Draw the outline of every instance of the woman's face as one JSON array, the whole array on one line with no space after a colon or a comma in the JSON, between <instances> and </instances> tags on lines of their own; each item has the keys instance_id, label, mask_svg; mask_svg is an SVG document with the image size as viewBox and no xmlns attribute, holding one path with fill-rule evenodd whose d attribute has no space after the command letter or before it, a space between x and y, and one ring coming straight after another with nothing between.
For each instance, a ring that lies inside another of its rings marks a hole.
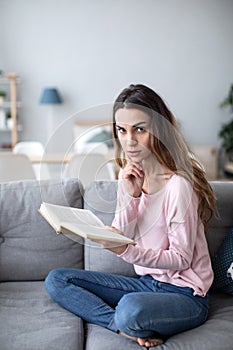
<instances>
[{"instance_id":1,"label":"woman's face","mask_svg":"<svg viewBox=\"0 0 233 350\"><path fill-rule=\"evenodd\" d=\"M150 123L151 119L149 115L142 111L138 109L134 109L120 108L115 114L116 125L117 135L122 148L126 156L126 159L130 160L134 162L139 163L147 158L151 155L150 146Z\"/></svg>"}]
</instances>

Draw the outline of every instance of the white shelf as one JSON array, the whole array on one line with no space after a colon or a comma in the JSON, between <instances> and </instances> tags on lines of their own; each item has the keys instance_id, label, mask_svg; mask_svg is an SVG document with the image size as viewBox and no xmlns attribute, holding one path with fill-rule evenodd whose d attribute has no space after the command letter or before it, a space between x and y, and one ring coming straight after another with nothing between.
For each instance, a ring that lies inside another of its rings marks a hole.
<instances>
[{"instance_id":1,"label":"white shelf","mask_svg":"<svg viewBox=\"0 0 233 350\"><path fill-rule=\"evenodd\" d=\"M1 76L0 79L0 84L3 85L5 84L8 85L10 80L13 79L14 79L17 84L20 83L20 78L16 76L7 77Z\"/></svg>"},{"instance_id":2,"label":"white shelf","mask_svg":"<svg viewBox=\"0 0 233 350\"><path fill-rule=\"evenodd\" d=\"M11 108L11 101L6 101L0 104L0 108L6 109ZM22 103L18 101L16 103L16 107L19 108L22 106Z\"/></svg>"},{"instance_id":3,"label":"white shelf","mask_svg":"<svg viewBox=\"0 0 233 350\"><path fill-rule=\"evenodd\" d=\"M1 122L1 126L3 126L0 130L0 131L5 132L10 132L10 139L9 144L11 144L11 149L17 143L18 139L18 131L22 130L22 127L17 125L17 112L18 106L19 108L21 104L17 99L17 84L19 83L19 79L16 73L8 73L3 76L0 76L0 88L1 90L1 85L7 85L8 97L6 101L4 98L0 105L0 110L3 111L3 109L9 109L11 114L12 122L12 128L10 127L4 127L5 123ZM4 89L5 91L5 86L4 87L3 91Z\"/></svg>"},{"instance_id":4,"label":"white shelf","mask_svg":"<svg viewBox=\"0 0 233 350\"><path fill-rule=\"evenodd\" d=\"M6 128L0 128L0 132L11 132L12 130L12 128L4 127ZM17 127L17 131L22 131L22 129L23 129L21 124L18 124Z\"/></svg>"}]
</instances>

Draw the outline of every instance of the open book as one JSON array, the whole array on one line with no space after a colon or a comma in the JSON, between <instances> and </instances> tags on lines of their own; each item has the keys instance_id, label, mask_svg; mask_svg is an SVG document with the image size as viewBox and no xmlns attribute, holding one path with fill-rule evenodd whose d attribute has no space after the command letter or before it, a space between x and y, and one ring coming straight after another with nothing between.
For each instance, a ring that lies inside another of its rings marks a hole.
<instances>
[{"instance_id":1,"label":"open book","mask_svg":"<svg viewBox=\"0 0 233 350\"><path fill-rule=\"evenodd\" d=\"M78 235L84 238L97 241L106 241L113 242L121 244L135 244L134 241L120 234L111 231L105 228L105 226L102 221L89 210L73 208L69 207L51 204L43 202L40 207L39 212L47 221L53 228L57 233L72 234Z\"/></svg>"}]
</instances>

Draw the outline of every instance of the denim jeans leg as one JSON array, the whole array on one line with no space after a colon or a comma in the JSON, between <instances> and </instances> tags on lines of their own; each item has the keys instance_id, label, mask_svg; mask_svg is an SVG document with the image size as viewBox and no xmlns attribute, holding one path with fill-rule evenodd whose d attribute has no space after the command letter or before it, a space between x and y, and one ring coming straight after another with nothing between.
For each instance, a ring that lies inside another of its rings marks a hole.
<instances>
[{"instance_id":1,"label":"denim jeans leg","mask_svg":"<svg viewBox=\"0 0 233 350\"><path fill-rule=\"evenodd\" d=\"M190 329L199 325L204 322L208 314L208 303L207 298L198 297L193 296L193 291L189 288L183 288L174 286L154 280L151 276L144 276L139 279L99 272L88 271L76 269L58 269L50 272L45 282L46 288L52 299L65 308L88 322L102 326L116 332L119 330L129 335L137 337L149 337L159 334L163 336L169 336Z\"/></svg>"},{"instance_id":2,"label":"denim jeans leg","mask_svg":"<svg viewBox=\"0 0 233 350\"><path fill-rule=\"evenodd\" d=\"M149 290L139 279L116 275L76 269L68 269L62 268L51 271L47 277L45 283L46 290L53 300L66 309L82 318L84 320L91 323L97 324L117 332L117 329L114 322L115 307L119 301L125 294L137 291Z\"/></svg>"},{"instance_id":3,"label":"denim jeans leg","mask_svg":"<svg viewBox=\"0 0 233 350\"><path fill-rule=\"evenodd\" d=\"M200 325L205 321L208 313L208 309L204 303L198 301L200 297L189 296L184 294L161 291L154 291L156 292L142 293L133 293L124 295L117 305L114 319L116 327L121 331L129 335L137 337L150 337L159 335L165 337L167 337L182 332Z\"/></svg>"}]
</instances>

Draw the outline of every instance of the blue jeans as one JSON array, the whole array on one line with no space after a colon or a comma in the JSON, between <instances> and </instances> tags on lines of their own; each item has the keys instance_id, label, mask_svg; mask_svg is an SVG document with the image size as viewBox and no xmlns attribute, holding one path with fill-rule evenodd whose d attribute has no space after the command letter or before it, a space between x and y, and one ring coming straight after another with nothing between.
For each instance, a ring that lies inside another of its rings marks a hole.
<instances>
[{"instance_id":1,"label":"blue jeans","mask_svg":"<svg viewBox=\"0 0 233 350\"><path fill-rule=\"evenodd\" d=\"M46 279L45 284L47 291L53 300L66 309L82 318L85 321L105 327L115 332L121 331L131 336L140 337L149 337L158 335L166 337L198 326L206 320L208 313L208 297L193 296L193 291L191 288L179 287L166 283L159 282L148 275L138 278L134 278L111 274L75 269L70 269L62 268L51 271Z\"/></svg>"}]
</instances>

